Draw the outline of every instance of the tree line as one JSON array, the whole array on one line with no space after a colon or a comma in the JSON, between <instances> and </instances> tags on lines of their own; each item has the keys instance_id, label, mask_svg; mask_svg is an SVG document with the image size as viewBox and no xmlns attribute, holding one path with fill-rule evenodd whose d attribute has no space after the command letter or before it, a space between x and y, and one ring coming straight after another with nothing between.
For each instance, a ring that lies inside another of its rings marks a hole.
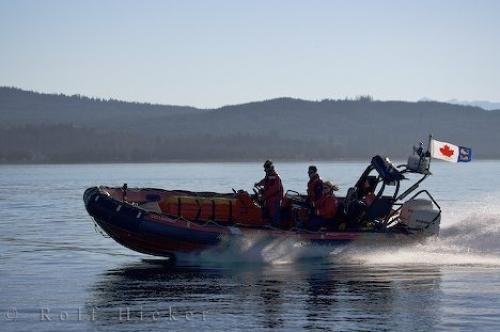
<instances>
[{"instance_id":1,"label":"tree line","mask_svg":"<svg viewBox=\"0 0 500 332\"><path fill-rule=\"evenodd\" d=\"M415 141L433 133L437 138L472 147L476 158L500 158L499 111L488 111L475 107L433 102L376 101L367 96L353 99L311 101L289 98L280 98L213 109L202 109L180 106L168 106L97 99L78 96L50 95L10 88L0 88L0 163L126 162L173 161L261 160L268 158L290 160L366 159L377 153L399 158L406 157Z\"/></svg>"}]
</instances>

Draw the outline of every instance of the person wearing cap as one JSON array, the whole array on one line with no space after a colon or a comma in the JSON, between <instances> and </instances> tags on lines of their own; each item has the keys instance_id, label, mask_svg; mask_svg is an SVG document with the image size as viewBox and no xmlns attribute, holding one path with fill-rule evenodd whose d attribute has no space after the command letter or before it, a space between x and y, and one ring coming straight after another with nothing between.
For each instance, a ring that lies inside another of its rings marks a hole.
<instances>
[{"instance_id":1,"label":"person wearing cap","mask_svg":"<svg viewBox=\"0 0 500 332\"><path fill-rule=\"evenodd\" d=\"M280 225L280 218L281 206L284 192L280 176L275 170L273 163L268 159L264 164L265 177L260 181L254 184L255 187L259 187L262 195L264 215L270 219L273 226L278 228Z\"/></svg>"},{"instance_id":2,"label":"person wearing cap","mask_svg":"<svg viewBox=\"0 0 500 332\"><path fill-rule=\"evenodd\" d=\"M317 167L313 165L308 167L308 172L309 180L307 186L307 200L311 207L314 209L317 202L321 197L323 193L323 182L320 177L317 171Z\"/></svg>"}]
</instances>

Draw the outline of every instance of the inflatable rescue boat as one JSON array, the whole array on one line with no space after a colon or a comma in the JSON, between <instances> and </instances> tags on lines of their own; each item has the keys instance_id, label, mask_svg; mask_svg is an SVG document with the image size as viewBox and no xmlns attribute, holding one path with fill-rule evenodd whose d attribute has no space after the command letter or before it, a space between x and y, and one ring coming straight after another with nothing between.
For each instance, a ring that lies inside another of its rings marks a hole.
<instances>
[{"instance_id":1,"label":"inflatable rescue boat","mask_svg":"<svg viewBox=\"0 0 500 332\"><path fill-rule=\"evenodd\" d=\"M145 188L113 187L100 186L87 189L83 196L85 207L97 226L117 242L130 249L150 255L172 257L179 253L197 253L222 246L229 241L248 236L295 239L304 245L312 244L330 247L344 245L353 241L377 241L412 242L438 235L441 213L439 205L427 190L418 190L421 183L430 175L430 154L416 148L406 164L395 166L386 158L375 156L345 197L338 197L339 208L336 216L317 231L310 231L303 227L311 216L305 195L290 191L286 193L281 215L283 219L280 228L271 227L264 215L258 191L251 194L242 190L229 193L199 192ZM369 176L373 180L375 199L369 206L360 204L360 187ZM416 183L401 191L401 181L414 179Z\"/></svg>"}]
</instances>

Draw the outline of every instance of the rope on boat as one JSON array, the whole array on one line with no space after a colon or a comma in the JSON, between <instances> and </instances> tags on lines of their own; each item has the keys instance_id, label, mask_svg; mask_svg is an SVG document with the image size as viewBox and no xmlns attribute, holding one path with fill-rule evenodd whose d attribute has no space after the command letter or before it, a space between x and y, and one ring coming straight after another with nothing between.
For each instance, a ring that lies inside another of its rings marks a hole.
<instances>
[{"instance_id":1,"label":"rope on boat","mask_svg":"<svg viewBox=\"0 0 500 332\"><path fill-rule=\"evenodd\" d=\"M177 221L182 221L189 224L193 223L204 226L213 225L221 227L227 227L226 225L222 225L218 223L214 220L209 220L202 224L194 222L185 218L181 216L182 217L177 217L172 220ZM324 233L324 231L318 230L319 231L314 231L306 229L298 228L295 227L290 229L290 231L300 232L304 233L313 234L317 234ZM276 231L284 231L284 229L274 227L271 225L267 225L263 227L269 229ZM234 226L242 226L242 224L235 223Z\"/></svg>"},{"instance_id":2,"label":"rope on boat","mask_svg":"<svg viewBox=\"0 0 500 332\"><path fill-rule=\"evenodd\" d=\"M101 235L106 238L110 238L110 236L104 232L104 230L99 226L94 217L91 217L91 221L92 220L95 232Z\"/></svg>"},{"instance_id":3,"label":"rope on boat","mask_svg":"<svg viewBox=\"0 0 500 332\"><path fill-rule=\"evenodd\" d=\"M208 220L207 222L202 225L204 226L208 226L206 225L212 224L218 226L224 227L224 226L218 223L214 220Z\"/></svg>"}]
</instances>

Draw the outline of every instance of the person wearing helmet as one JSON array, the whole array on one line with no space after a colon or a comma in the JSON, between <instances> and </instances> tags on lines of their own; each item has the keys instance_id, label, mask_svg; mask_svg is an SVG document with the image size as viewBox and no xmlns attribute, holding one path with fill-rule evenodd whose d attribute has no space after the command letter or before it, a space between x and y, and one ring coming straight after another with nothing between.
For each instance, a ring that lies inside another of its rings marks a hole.
<instances>
[{"instance_id":1,"label":"person wearing helmet","mask_svg":"<svg viewBox=\"0 0 500 332\"><path fill-rule=\"evenodd\" d=\"M270 219L273 226L278 228L280 225L280 218L281 206L283 198L283 192L284 192L280 176L275 170L273 163L268 159L264 164L265 177L260 181L254 184L255 187L260 188L259 190L262 195L263 201L263 207L264 215Z\"/></svg>"},{"instance_id":2,"label":"person wearing helmet","mask_svg":"<svg viewBox=\"0 0 500 332\"><path fill-rule=\"evenodd\" d=\"M323 182L320 177L318 173L317 166L311 165L308 170L309 181L307 185L307 200L313 211L316 204L323 194Z\"/></svg>"}]
</instances>

